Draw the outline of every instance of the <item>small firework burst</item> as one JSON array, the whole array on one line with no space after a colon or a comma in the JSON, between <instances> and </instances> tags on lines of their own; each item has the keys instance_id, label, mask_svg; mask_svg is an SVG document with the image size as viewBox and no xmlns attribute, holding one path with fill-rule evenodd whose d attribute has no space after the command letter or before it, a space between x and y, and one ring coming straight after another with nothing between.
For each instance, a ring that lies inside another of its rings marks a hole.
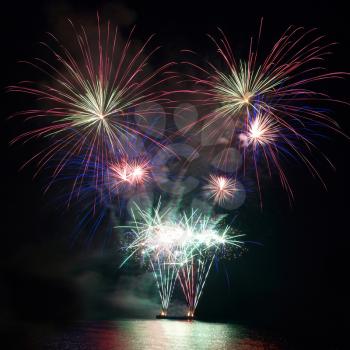
<instances>
[{"instance_id":1,"label":"small firework burst","mask_svg":"<svg viewBox=\"0 0 350 350\"><path fill-rule=\"evenodd\" d=\"M210 175L207 185L203 188L209 192L209 198L213 198L214 202L221 204L222 203L232 198L235 194L237 190L236 182L234 179L230 178L224 176Z\"/></svg>"},{"instance_id":2,"label":"small firework burst","mask_svg":"<svg viewBox=\"0 0 350 350\"><path fill-rule=\"evenodd\" d=\"M281 136L281 131L276 122L272 117L267 114L258 113L257 115L248 121L246 133L240 135L240 139L243 141L245 147L251 145L255 148L260 146L262 147L270 145L276 142Z\"/></svg>"},{"instance_id":3,"label":"small firework burst","mask_svg":"<svg viewBox=\"0 0 350 350\"><path fill-rule=\"evenodd\" d=\"M149 180L150 176L150 165L148 161L144 159L129 159L125 158L120 161L111 164L109 168L111 173L112 183L114 187L118 187L121 185L128 185L133 186L142 185Z\"/></svg>"}]
</instances>

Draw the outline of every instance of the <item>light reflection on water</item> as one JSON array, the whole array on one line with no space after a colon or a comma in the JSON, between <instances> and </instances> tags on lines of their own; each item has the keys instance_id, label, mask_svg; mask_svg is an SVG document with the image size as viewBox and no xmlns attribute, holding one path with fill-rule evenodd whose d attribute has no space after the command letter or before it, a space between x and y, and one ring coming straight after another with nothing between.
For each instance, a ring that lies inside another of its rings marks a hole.
<instances>
[{"instance_id":1,"label":"light reflection on water","mask_svg":"<svg viewBox=\"0 0 350 350\"><path fill-rule=\"evenodd\" d=\"M213 323L209 323L197 321L192 322L168 320L119 320L112 322L103 322L91 324L81 325L71 332L55 339L53 339L47 344L46 349L55 350L117 350L121 349L126 350L142 350L147 349L154 350L191 349L200 350L204 349L219 350L227 349L242 350L277 350L282 349L278 344L269 340L263 338L257 334L253 334L246 329L242 327L231 324Z\"/></svg>"}]
</instances>

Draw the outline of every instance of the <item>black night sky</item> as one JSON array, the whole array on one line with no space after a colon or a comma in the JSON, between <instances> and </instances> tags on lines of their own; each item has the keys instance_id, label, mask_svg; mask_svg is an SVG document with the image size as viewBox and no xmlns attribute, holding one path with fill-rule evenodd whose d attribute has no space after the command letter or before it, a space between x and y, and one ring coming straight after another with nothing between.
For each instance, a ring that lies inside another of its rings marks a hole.
<instances>
[{"instance_id":1,"label":"black night sky","mask_svg":"<svg viewBox=\"0 0 350 350\"><path fill-rule=\"evenodd\" d=\"M79 209L67 210L56 204L54 191L43 194L44 174L32 180L34 168L30 166L21 171L17 170L40 145L38 141L22 145L8 146L21 127L19 121L7 119L11 114L27 107L30 99L6 92L6 86L21 80L28 71L17 60L30 58L38 54L38 44L48 31L56 33L62 30L64 19L68 17L79 22L94 22L97 10L103 19L110 19L115 23L120 23L125 33L136 23L136 38L142 39L156 32L155 42L163 47L153 63L165 63L168 59L176 60L181 49L191 48L207 57L213 49L205 34L215 33L219 26L234 41L238 50L245 52L249 37L257 33L260 17L264 17L263 42L269 47L290 24L316 27L332 41L338 42L329 61L329 69L349 72L350 52L349 18L346 6L337 1L318 2L298 1L289 2L265 2L212 1L207 3L190 1L153 2L83 1L8 1L2 4L1 36L2 58L1 157L2 161L1 190L0 299L0 342L11 342L4 349L36 349L30 342L33 335L55 332L81 320L111 319L130 315L120 305L124 300L117 301L112 308L108 300L125 280L114 261L113 245L102 248L101 237L88 248L82 244L71 247L69 236ZM289 339L296 349L339 349L346 348L348 334L345 325L349 315L346 305L348 301L349 197L349 141L339 135L330 134L328 138L317 139L317 144L336 166L335 172L324 162L315 162L327 185L327 190L302 167L291 162L286 165L296 199L292 205L277 181L266 180L263 187L264 207L261 211L258 198L253 195L238 211L236 221L243 232L253 241L258 241L262 245L251 245L248 252L211 275L197 311L198 316L207 320L224 320L271 332ZM322 89L336 98L349 101L349 79L346 80L323 84ZM345 133L350 135L350 107L333 104L331 116L338 121ZM230 276L228 285L226 274Z\"/></svg>"}]
</instances>

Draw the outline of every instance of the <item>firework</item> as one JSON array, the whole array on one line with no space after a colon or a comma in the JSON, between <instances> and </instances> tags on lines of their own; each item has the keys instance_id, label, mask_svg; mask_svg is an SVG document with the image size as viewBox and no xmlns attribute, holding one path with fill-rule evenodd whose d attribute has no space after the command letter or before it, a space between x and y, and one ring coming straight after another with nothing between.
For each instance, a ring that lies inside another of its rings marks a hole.
<instances>
[{"instance_id":1,"label":"firework","mask_svg":"<svg viewBox=\"0 0 350 350\"><path fill-rule=\"evenodd\" d=\"M190 232L191 238L185 248L186 252L185 254L186 258L181 265L178 276L179 281L188 306L188 312L187 316L194 317L195 310L197 306L201 296L208 276L214 260L216 257L233 256L233 250L241 247L242 243L238 238L243 236L234 232L230 226L225 226L221 229L223 218L213 219L207 216L200 214L196 211L192 211L191 215L184 214L181 221L185 231Z\"/></svg>"},{"instance_id":2,"label":"firework","mask_svg":"<svg viewBox=\"0 0 350 350\"><path fill-rule=\"evenodd\" d=\"M109 168L111 172L114 184L114 187L118 188L120 185L125 184L132 186L141 185L148 181L150 176L150 170L149 161L142 159L133 159L129 160L125 158L118 162L111 164Z\"/></svg>"},{"instance_id":3,"label":"firework","mask_svg":"<svg viewBox=\"0 0 350 350\"><path fill-rule=\"evenodd\" d=\"M236 183L233 179L223 176L210 175L208 182L208 184L203 188L209 192L209 197L214 199L214 201L220 204L232 198L237 190Z\"/></svg>"},{"instance_id":4,"label":"firework","mask_svg":"<svg viewBox=\"0 0 350 350\"><path fill-rule=\"evenodd\" d=\"M132 224L126 227L131 230L133 236L131 244L127 245L126 250L128 254L122 265L133 256L140 256L152 270L159 292L162 308L162 313L164 316L167 312L175 284L179 268L184 258L184 254L183 245L186 241L184 232L174 219L170 210L161 211L161 202L159 201L157 207L146 210L142 210L140 207L136 206L136 211L132 211Z\"/></svg>"},{"instance_id":5,"label":"firework","mask_svg":"<svg viewBox=\"0 0 350 350\"><path fill-rule=\"evenodd\" d=\"M282 154L288 154L285 150L285 148L294 150L297 153L299 153L289 134L284 134L284 130L271 115L259 112L254 116L248 118L246 126L243 132L238 136L243 150L244 158L248 158L250 155L253 160L259 191L260 189L259 171L258 173L260 159L264 160L271 175L271 164L277 169L282 185L292 194L286 174L279 160ZM300 152L300 156L303 157L303 156Z\"/></svg>"},{"instance_id":6,"label":"firework","mask_svg":"<svg viewBox=\"0 0 350 350\"><path fill-rule=\"evenodd\" d=\"M149 265L153 273L158 288L162 306L162 315L166 315L167 311L175 285L176 279L180 281L181 287L185 296L190 315L193 316L214 259L220 253L228 253L229 248L240 247L241 243L237 238L241 236L233 234L232 230L228 225L223 229L219 229L220 220L214 220L193 210L190 215L183 213L179 215L170 209L161 212L159 201L157 206L151 210L145 211L138 207L133 214L133 221L127 228L131 229L133 235L132 242L126 246L127 256L122 265L126 263L131 257L138 256Z\"/></svg>"},{"instance_id":7,"label":"firework","mask_svg":"<svg viewBox=\"0 0 350 350\"><path fill-rule=\"evenodd\" d=\"M258 113L255 117L248 121L246 132L239 135L244 147L247 147L251 145L255 150L259 147L263 147L275 144L278 139L281 135L280 129L275 120L271 116Z\"/></svg>"},{"instance_id":8,"label":"firework","mask_svg":"<svg viewBox=\"0 0 350 350\"><path fill-rule=\"evenodd\" d=\"M75 47L70 51L52 35L56 49L44 44L53 57L52 62L37 59L30 64L46 75L47 83L24 82L8 87L10 91L34 95L38 100L39 108L16 113L26 120L35 120L43 125L15 138L13 142L38 138L50 139L49 147L36 154L26 163L35 162L39 171L54 161L56 165L53 172L54 179L73 158L79 157L82 161L77 170L78 176L84 175L93 158L96 171L95 175L97 183L105 177L105 164L113 163L117 154L125 154L127 149L132 149L138 136L162 147L161 144L140 131L137 125L137 119L153 118L154 112L150 106L154 102L165 101L161 92L156 92L157 86L172 77L164 72L171 63L164 65L152 72L149 67L149 58L157 49L148 54L144 53L151 37L140 48L136 48L132 40L132 31L124 44L120 38L117 29L112 29L109 21L105 32L101 29L98 17L97 42L91 40L83 26L78 30L72 25L75 35ZM134 180L137 182L142 176L135 174Z\"/></svg>"},{"instance_id":9,"label":"firework","mask_svg":"<svg viewBox=\"0 0 350 350\"><path fill-rule=\"evenodd\" d=\"M207 130L212 139L226 139L227 143L234 144L240 139L245 146L249 144L255 153L253 157L257 161L258 152L262 151L266 160L266 149L278 148L277 142L283 138L286 155L301 159L313 175L321 178L307 155L314 147L308 134L315 134L315 128L324 127L340 132L337 123L326 115L325 110L321 108L322 103L333 101L329 96L311 88L312 83L324 80L343 78L346 73L338 72L326 72L322 65L329 53L329 49L333 44L326 43L323 37L314 30L305 31L301 28L289 27L275 44L270 52L264 59L260 58L251 41L247 60L240 60L236 58L225 35L221 31L222 37L218 41L210 36L223 62L221 66L208 63L208 68L187 62L196 72L188 76L195 89L182 91L197 96L193 99L207 109L202 118L188 126L184 132L199 124L201 131ZM278 160L278 152L273 152L271 165L276 165L283 185L291 196L292 192L287 178ZM254 162L258 181L259 183L259 164ZM258 42L260 41L260 28Z\"/></svg>"}]
</instances>

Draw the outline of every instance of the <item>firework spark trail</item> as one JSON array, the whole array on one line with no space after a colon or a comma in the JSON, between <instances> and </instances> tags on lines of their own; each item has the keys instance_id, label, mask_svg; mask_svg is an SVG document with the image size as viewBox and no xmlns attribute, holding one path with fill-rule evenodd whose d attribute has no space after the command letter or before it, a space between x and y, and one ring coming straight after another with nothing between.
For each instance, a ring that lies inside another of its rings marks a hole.
<instances>
[{"instance_id":1,"label":"firework spark trail","mask_svg":"<svg viewBox=\"0 0 350 350\"><path fill-rule=\"evenodd\" d=\"M132 211L132 223L126 228L130 229L135 237L132 242L125 248L128 255L121 265L122 266L132 257L140 253L146 259L150 266L154 276L158 289L162 306L162 313L166 314L173 292L178 272L182 259L184 258L182 246L186 240L184 237L185 232L179 228L176 222L172 220L171 210L161 211L161 203L160 200L155 208L147 210L143 210L136 205L136 211Z\"/></svg>"},{"instance_id":2,"label":"firework spark trail","mask_svg":"<svg viewBox=\"0 0 350 350\"><path fill-rule=\"evenodd\" d=\"M194 210L189 215L183 214L180 221L185 231L189 232L190 238L185 246L185 253L186 259L183 259L178 275L179 281L188 306L188 316L193 317L194 313L204 289L205 284L214 260L218 255L220 250L227 254L229 249L242 247L242 242L238 239L243 235L239 234L235 234L229 226L220 229L222 218L213 219L207 216L201 214Z\"/></svg>"},{"instance_id":3,"label":"firework spark trail","mask_svg":"<svg viewBox=\"0 0 350 350\"><path fill-rule=\"evenodd\" d=\"M184 263L179 272L178 278L187 303L188 309L188 316L193 317L200 298L202 294L205 284L213 262L216 254L211 255L213 256L200 258L201 257L192 257L192 259L185 263Z\"/></svg>"},{"instance_id":4,"label":"firework spark trail","mask_svg":"<svg viewBox=\"0 0 350 350\"><path fill-rule=\"evenodd\" d=\"M344 78L347 73L341 72L325 72L322 65L329 54L329 50L333 43L326 43L323 35L318 35L314 29L306 31L302 28L289 27L275 44L269 54L259 63L258 49L254 50L252 40L250 46L247 60L237 60L225 35L220 30L222 37L218 40L210 36L225 66L221 68L209 62L207 67L198 65L188 61L183 62L194 69L194 73L187 75L187 81L193 84L194 89L177 91L188 93L194 96L193 101L208 109L200 119L186 127L183 131L187 132L198 125L201 131L208 130L211 137L217 139L225 135L231 145L237 143L237 133L248 135L253 131L254 124L268 123L263 126L265 132L269 131L269 139L264 142L262 137L253 142L253 156L258 185L259 183L259 166L257 153L261 151L270 173L271 165L276 166L282 185L292 198L293 194L285 172L281 166L278 142L283 138L284 146L289 150L283 155L294 154L304 163L313 176L318 177L324 185L321 177L309 158L315 147L306 133L306 127L312 123L313 132L316 124L342 134L336 122L320 109L320 104L326 102L342 102L331 99L328 95L311 89L309 85L325 80ZM260 40L261 27L260 27L258 44ZM328 162L328 158L321 153ZM259 119L262 114L264 119Z\"/></svg>"},{"instance_id":5,"label":"firework spark trail","mask_svg":"<svg viewBox=\"0 0 350 350\"><path fill-rule=\"evenodd\" d=\"M150 263L155 280L158 288L161 301L162 309L162 315L166 315L168 310L171 299L174 289L179 269L179 264L169 262L165 260L160 259L158 255L155 263L150 258Z\"/></svg>"},{"instance_id":6,"label":"firework spark trail","mask_svg":"<svg viewBox=\"0 0 350 350\"><path fill-rule=\"evenodd\" d=\"M173 77L165 71L172 63L164 65L151 72L147 72L150 58L159 48L155 48L150 54L144 54L152 36L138 49L134 49L132 39L133 29L124 45L120 40L117 28L113 31L108 21L107 34L103 36L98 16L98 41L92 45L84 28L78 30L72 25L76 38L76 47L80 50L78 54L73 53L66 48L52 35L58 49L54 49L45 44L53 56L53 64L37 57L34 63L29 63L44 74L52 82L40 83L23 81L17 85L9 87L9 91L28 94L37 97L40 108L16 113L27 121L35 119L44 125L17 136L13 142L30 140L36 138L48 138L51 142L50 146L36 154L23 165L34 162L39 166L36 174L40 171L51 161L59 159L51 177L57 177L73 157L80 156L83 161L76 172L84 174L94 154L96 165L96 183L106 175L99 169L104 169L103 164L113 162L116 153L123 154L128 146L132 148L136 137L139 136L163 148L161 143L141 132L134 117L151 118L154 113L148 104L155 102L167 101L164 93L155 91L163 83ZM95 51L94 45L99 46ZM147 102L147 107L142 108ZM93 54L97 51L97 57Z\"/></svg>"}]
</instances>

